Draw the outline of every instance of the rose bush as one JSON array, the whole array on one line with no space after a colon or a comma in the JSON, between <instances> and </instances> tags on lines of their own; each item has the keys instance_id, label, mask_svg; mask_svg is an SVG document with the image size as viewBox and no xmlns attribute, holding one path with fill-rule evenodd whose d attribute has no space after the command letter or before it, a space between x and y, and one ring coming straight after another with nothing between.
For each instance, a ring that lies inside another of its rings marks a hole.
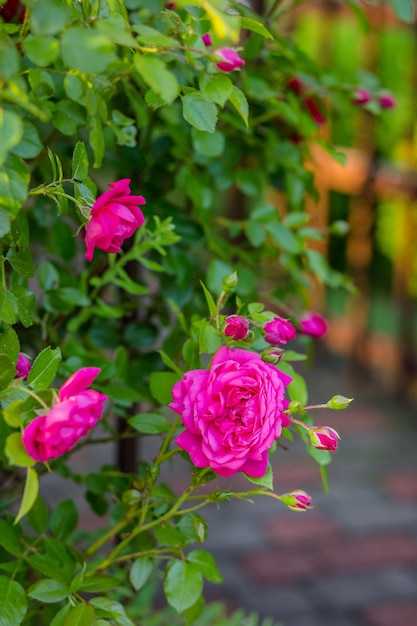
<instances>
[{"instance_id":1,"label":"rose bush","mask_svg":"<svg viewBox=\"0 0 417 626\"><path fill-rule=\"evenodd\" d=\"M186 429L174 442L189 453L195 467L210 467L220 476L230 476L240 471L252 477L262 477L267 469L269 448L281 434L282 428L289 425L289 418L284 412L286 402L284 397L285 388L292 379L268 363L263 362L258 354L244 350L221 347L214 356L209 370L191 370L173 387L173 401L169 406L180 415Z\"/></svg>"}]
</instances>

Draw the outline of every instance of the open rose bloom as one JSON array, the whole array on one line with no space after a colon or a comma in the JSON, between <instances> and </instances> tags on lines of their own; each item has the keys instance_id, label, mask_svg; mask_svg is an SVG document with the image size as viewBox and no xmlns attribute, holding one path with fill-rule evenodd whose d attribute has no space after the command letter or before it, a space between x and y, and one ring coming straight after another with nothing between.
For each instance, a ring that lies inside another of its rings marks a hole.
<instances>
[{"instance_id":1,"label":"open rose bloom","mask_svg":"<svg viewBox=\"0 0 417 626\"><path fill-rule=\"evenodd\" d=\"M95 248L101 249L109 253L118 253L125 239L131 237L144 222L144 216L138 205L146 204L144 197L131 195L130 184L130 179L122 179L114 183L109 183L110 190L106 191L97 199L92 208L90 218L85 227L86 260L92 261Z\"/></svg>"},{"instance_id":2,"label":"open rose bloom","mask_svg":"<svg viewBox=\"0 0 417 626\"><path fill-rule=\"evenodd\" d=\"M262 477L267 470L269 449L275 440L280 437L282 428L289 425L289 418L283 412L287 405L284 395L286 385L291 381L290 377L281 372L274 366L261 360L258 354L244 350L221 347L214 356L209 370L190 370L173 388L173 401L169 406L181 416L186 429L176 440L176 444L188 452L194 465L201 468L210 467L220 476L230 476L241 471L252 477Z\"/></svg>"},{"instance_id":3,"label":"open rose bloom","mask_svg":"<svg viewBox=\"0 0 417 626\"><path fill-rule=\"evenodd\" d=\"M28 455L37 461L45 462L63 455L73 448L82 436L86 436L89 430L93 428L102 416L104 403L108 396L87 388L101 372L100 368L88 367L75 372L62 386L59 391L59 400L47 413L36 418L24 429L22 441Z\"/></svg>"}]
</instances>

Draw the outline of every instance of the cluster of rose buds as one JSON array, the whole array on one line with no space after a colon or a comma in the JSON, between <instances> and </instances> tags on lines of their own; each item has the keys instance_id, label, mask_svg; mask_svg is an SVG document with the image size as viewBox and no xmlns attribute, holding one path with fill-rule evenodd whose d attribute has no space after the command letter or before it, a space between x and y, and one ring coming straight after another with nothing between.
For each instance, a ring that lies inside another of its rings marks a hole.
<instances>
[{"instance_id":1,"label":"cluster of rose buds","mask_svg":"<svg viewBox=\"0 0 417 626\"><path fill-rule=\"evenodd\" d=\"M364 105L376 99L382 109L391 109L396 106L396 102L395 98L391 92L387 90L384 90L373 96L371 94L368 90L358 87L354 92L351 101L354 104L360 105Z\"/></svg>"}]
</instances>

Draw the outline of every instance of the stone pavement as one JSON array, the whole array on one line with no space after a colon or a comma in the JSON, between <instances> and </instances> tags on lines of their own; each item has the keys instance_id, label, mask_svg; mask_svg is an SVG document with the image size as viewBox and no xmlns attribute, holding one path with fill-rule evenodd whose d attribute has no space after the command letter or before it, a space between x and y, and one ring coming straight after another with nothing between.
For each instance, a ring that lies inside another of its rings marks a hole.
<instances>
[{"instance_id":1,"label":"stone pavement","mask_svg":"<svg viewBox=\"0 0 417 626\"><path fill-rule=\"evenodd\" d=\"M314 412L315 423L334 427L341 435L340 445L329 468L329 494L323 492L318 468L305 452L300 441L288 442L289 451L279 450L273 459L275 492L280 493L298 488L308 491L313 498L314 509L303 513L292 512L270 497L256 498L256 504L234 500L203 510L203 516L209 521L209 539L203 547L213 552L224 577L223 585L206 584L206 599L223 599L233 609L240 607L274 618L285 626L417 626L417 456L415 448L417 408L396 401L378 381L353 382L347 374L346 364L322 353L310 371L306 371L311 403L323 403L336 393L355 398L350 408L339 412L325 410ZM218 479L220 489L248 489L249 483L240 476L232 479ZM84 471L97 468L90 448L76 453ZM69 494L50 476L50 496L61 499ZM168 476L175 489L180 490L185 477L181 470ZM93 446L94 454L109 463L109 450L99 451L104 446ZM86 504L81 504L85 514L80 526L91 525L92 519Z\"/></svg>"}]
</instances>

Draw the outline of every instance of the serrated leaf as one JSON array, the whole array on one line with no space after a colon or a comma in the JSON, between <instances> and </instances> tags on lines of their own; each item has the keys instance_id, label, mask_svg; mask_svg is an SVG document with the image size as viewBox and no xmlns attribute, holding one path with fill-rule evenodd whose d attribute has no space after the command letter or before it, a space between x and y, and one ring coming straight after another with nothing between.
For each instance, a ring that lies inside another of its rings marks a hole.
<instances>
[{"instance_id":1,"label":"serrated leaf","mask_svg":"<svg viewBox=\"0 0 417 626\"><path fill-rule=\"evenodd\" d=\"M69 68L79 70L82 72L97 74L104 71L111 63L117 59L114 49L114 44L108 37L101 33L90 28L86 28L82 26L76 26L65 31L61 38L61 52L63 61Z\"/></svg>"},{"instance_id":2,"label":"serrated leaf","mask_svg":"<svg viewBox=\"0 0 417 626\"><path fill-rule=\"evenodd\" d=\"M201 572L204 577L214 583L219 583L223 582L223 578L218 569L213 555L203 550L199 549L195 549L187 555L187 560L195 565L197 569Z\"/></svg>"},{"instance_id":3,"label":"serrated leaf","mask_svg":"<svg viewBox=\"0 0 417 626\"><path fill-rule=\"evenodd\" d=\"M254 19L246 17L240 17L240 24L241 28L249 30L269 39L273 39L272 35L266 27L260 22Z\"/></svg>"},{"instance_id":4,"label":"serrated leaf","mask_svg":"<svg viewBox=\"0 0 417 626\"><path fill-rule=\"evenodd\" d=\"M214 103L207 99L200 93L194 93L183 96L182 100L183 114L185 120L192 126L199 130L214 133L217 121L217 109Z\"/></svg>"},{"instance_id":5,"label":"serrated leaf","mask_svg":"<svg viewBox=\"0 0 417 626\"><path fill-rule=\"evenodd\" d=\"M137 53L134 58L134 65L140 75L150 88L163 99L164 103L172 102L179 95L179 84L174 74L167 69L166 64L154 55L144 55Z\"/></svg>"},{"instance_id":6,"label":"serrated leaf","mask_svg":"<svg viewBox=\"0 0 417 626\"><path fill-rule=\"evenodd\" d=\"M136 559L131 568L129 574L129 578L132 585L136 591L142 588L148 580L152 573L154 568L154 560L150 557L144 556Z\"/></svg>"},{"instance_id":7,"label":"serrated leaf","mask_svg":"<svg viewBox=\"0 0 417 626\"><path fill-rule=\"evenodd\" d=\"M273 491L273 474L272 467L269 462L267 468L265 475L261 477L257 478L245 474L245 477L251 482L255 484L263 486Z\"/></svg>"},{"instance_id":8,"label":"serrated leaf","mask_svg":"<svg viewBox=\"0 0 417 626\"><path fill-rule=\"evenodd\" d=\"M72 608L70 612L67 614L65 619L62 626L92 626L95 622L95 612L93 606L89 604L82 603Z\"/></svg>"},{"instance_id":9,"label":"serrated leaf","mask_svg":"<svg viewBox=\"0 0 417 626\"><path fill-rule=\"evenodd\" d=\"M164 591L169 604L180 613L186 609L194 605L201 595L203 583L201 574L193 564L177 560L170 563L167 568L164 583Z\"/></svg>"},{"instance_id":10,"label":"serrated leaf","mask_svg":"<svg viewBox=\"0 0 417 626\"><path fill-rule=\"evenodd\" d=\"M27 611L27 602L25 590L19 583L4 576L0 576L0 626L20 626Z\"/></svg>"},{"instance_id":11,"label":"serrated leaf","mask_svg":"<svg viewBox=\"0 0 417 626\"><path fill-rule=\"evenodd\" d=\"M89 169L89 165L87 153L84 142L78 141L74 149L72 161L72 177L78 181L82 181L88 177Z\"/></svg>"},{"instance_id":12,"label":"serrated leaf","mask_svg":"<svg viewBox=\"0 0 417 626\"><path fill-rule=\"evenodd\" d=\"M54 379L58 370L62 358L60 347L53 349L49 346L42 351L36 358L31 369L26 383L35 390L44 389L48 388Z\"/></svg>"},{"instance_id":13,"label":"serrated leaf","mask_svg":"<svg viewBox=\"0 0 417 626\"><path fill-rule=\"evenodd\" d=\"M170 427L168 420L160 414L152 413L145 413L132 416L127 422L136 430L145 434L160 434L168 431Z\"/></svg>"},{"instance_id":14,"label":"serrated leaf","mask_svg":"<svg viewBox=\"0 0 417 626\"><path fill-rule=\"evenodd\" d=\"M13 556L20 557L22 553L22 548L20 544L21 530L17 527L10 526L6 521L0 519L0 546L4 548L7 552L13 555ZM0 616L1 619L1 613Z\"/></svg>"},{"instance_id":15,"label":"serrated leaf","mask_svg":"<svg viewBox=\"0 0 417 626\"><path fill-rule=\"evenodd\" d=\"M50 603L58 602L65 599L69 594L69 588L63 582L53 579L43 579L38 581L30 587L27 593L28 596L41 602Z\"/></svg>"},{"instance_id":16,"label":"serrated leaf","mask_svg":"<svg viewBox=\"0 0 417 626\"><path fill-rule=\"evenodd\" d=\"M199 336L199 347L200 353L209 354L213 354L220 348L221 342L220 338L215 328L209 324L206 320L203 320L201 326Z\"/></svg>"},{"instance_id":17,"label":"serrated leaf","mask_svg":"<svg viewBox=\"0 0 417 626\"><path fill-rule=\"evenodd\" d=\"M15 465L19 467L32 467L36 462L33 458L28 455L23 445L22 440L22 436L20 432L16 432L9 435L6 440L5 445L5 453L11 465Z\"/></svg>"},{"instance_id":18,"label":"serrated leaf","mask_svg":"<svg viewBox=\"0 0 417 626\"><path fill-rule=\"evenodd\" d=\"M20 507L13 524L17 524L29 511L35 502L38 496L39 488L39 483L38 476L35 470L29 467L27 469L27 475L22 499Z\"/></svg>"},{"instance_id":19,"label":"serrated leaf","mask_svg":"<svg viewBox=\"0 0 417 626\"><path fill-rule=\"evenodd\" d=\"M207 74L203 74L200 83L200 88L203 95L210 100L222 107L223 107L232 93L233 88L233 84L229 77L222 74L211 76Z\"/></svg>"},{"instance_id":20,"label":"serrated leaf","mask_svg":"<svg viewBox=\"0 0 417 626\"><path fill-rule=\"evenodd\" d=\"M246 127L248 125L249 105L245 95L240 89L235 86L233 86L231 95L229 97L230 101L237 111L245 123Z\"/></svg>"}]
</instances>

